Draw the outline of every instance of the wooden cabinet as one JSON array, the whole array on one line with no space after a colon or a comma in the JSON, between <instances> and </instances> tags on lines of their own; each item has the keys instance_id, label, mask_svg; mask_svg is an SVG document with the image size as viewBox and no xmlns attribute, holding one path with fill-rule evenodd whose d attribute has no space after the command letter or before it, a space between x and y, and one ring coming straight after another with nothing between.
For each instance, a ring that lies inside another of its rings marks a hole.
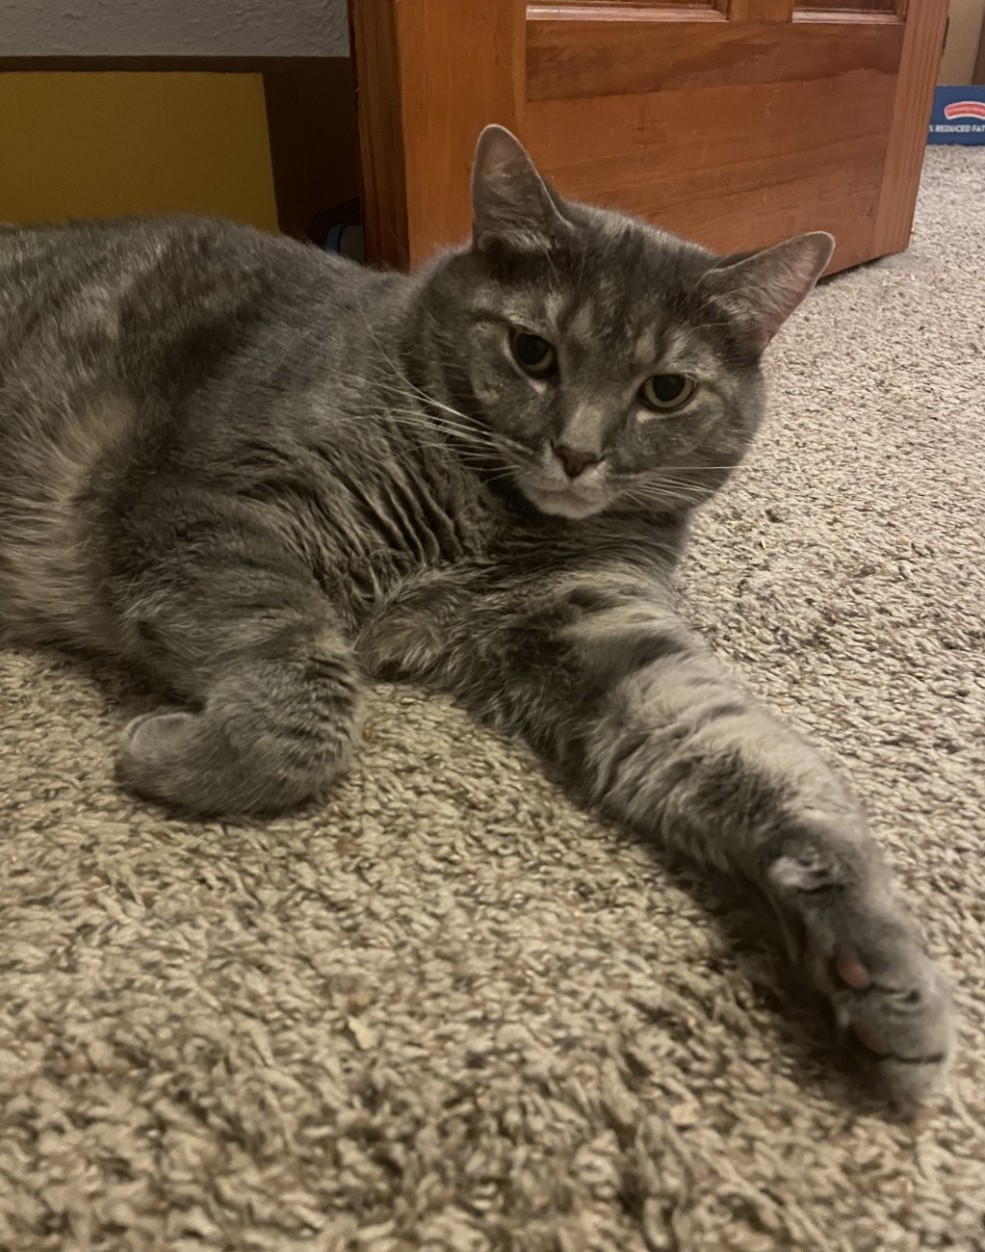
<instances>
[{"instance_id":1,"label":"wooden cabinet","mask_svg":"<svg viewBox=\"0 0 985 1252\"><path fill-rule=\"evenodd\" d=\"M829 229L838 239L832 270L906 247L924 150L931 97L945 28L947 0L570 0L566 4L532 0L350 0L358 99L367 243L370 259L399 266L414 264L469 232L468 175L474 141L483 124L496 120L514 129L563 194L621 207L722 251L758 246L806 229Z\"/></svg>"}]
</instances>

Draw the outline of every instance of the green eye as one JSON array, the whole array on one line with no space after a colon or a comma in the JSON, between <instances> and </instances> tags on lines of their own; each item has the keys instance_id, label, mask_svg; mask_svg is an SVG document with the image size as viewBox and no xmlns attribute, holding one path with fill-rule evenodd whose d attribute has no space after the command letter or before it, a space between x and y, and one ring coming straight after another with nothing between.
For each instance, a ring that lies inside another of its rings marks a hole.
<instances>
[{"instance_id":1,"label":"green eye","mask_svg":"<svg viewBox=\"0 0 985 1252\"><path fill-rule=\"evenodd\" d=\"M680 408L692 397L696 390L696 382L684 376L675 374L658 374L647 379L639 390L638 398L645 407L653 411L666 412Z\"/></svg>"},{"instance_id":2,"label":"green eye","mask_svg":"<svg viewBox=\"0 0 985 1252\"><path fill-rule=\"evenodd\" d=\"M510 345L514 358L519 366L532 377L539 378L547 377L555 371L557 362L556 351L550 343L536 334L515 329L510 332Z\"/></svg>"}]
</instances>

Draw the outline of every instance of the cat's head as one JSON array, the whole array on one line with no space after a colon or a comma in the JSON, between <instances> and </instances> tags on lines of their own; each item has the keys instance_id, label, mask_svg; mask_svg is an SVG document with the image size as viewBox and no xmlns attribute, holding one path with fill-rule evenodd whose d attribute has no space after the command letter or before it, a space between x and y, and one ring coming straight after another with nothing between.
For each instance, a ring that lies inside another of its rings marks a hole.
<instances>
[{"instance_id":1,"label":"cat's head","mask_svg":"<svg viewBox=\"0 0 985 1252\"><path fill-rule=\"evenodd\" d=\"M546 183L519 142L501 127L488 127L480 138L473 171L473 236L471 248L450 256L434 269L425 289L426 327L453 405L482 426L514 484L541 512L578 519L620 504L671 512L694 506L717 489L740 460L762 416L762 388L758 359L775 332L808 293L832 256L833 239L825 233L805 234L763 251L723 258L624 215L565 201Z\"/></svg>"}]
</instances>

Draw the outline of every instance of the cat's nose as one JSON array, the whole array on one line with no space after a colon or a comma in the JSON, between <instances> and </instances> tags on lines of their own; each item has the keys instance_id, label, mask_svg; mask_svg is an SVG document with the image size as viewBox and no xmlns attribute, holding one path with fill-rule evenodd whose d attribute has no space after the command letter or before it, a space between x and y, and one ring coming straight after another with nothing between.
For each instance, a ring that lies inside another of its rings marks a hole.
<instances>
[{"instance_id":1,"label":"cat's nose","mask_svg":"<svg viewBox=\"0 0 985 1252\"><path fill-rule=\"evenodd\" d=\"M600 458L593 453L574 449L564 444L556 444L553 449L561 462L569 478L576 478L591 466L598 464Z\"/></svg>"}]
</instances>

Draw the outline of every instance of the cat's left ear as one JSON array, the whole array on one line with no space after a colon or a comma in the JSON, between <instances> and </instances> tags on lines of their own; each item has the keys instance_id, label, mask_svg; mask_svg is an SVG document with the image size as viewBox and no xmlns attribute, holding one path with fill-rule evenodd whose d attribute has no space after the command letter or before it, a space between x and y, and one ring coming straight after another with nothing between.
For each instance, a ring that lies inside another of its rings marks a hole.
<instances>
[{"instance_id":1,"label":"cat's left ear","mask_svg":"<svg viewBox=\"0 0 985 1252\"><path fill-rule=\"evenodd\" d=\"M835 239L827 232L813 232L794 237L772 247L737 258L726 258L706 274L700 288L722 306L754 350L761 352L788 318L810 292L828 264L835 246Z\"/></svg>"},{"instance_id":2,"label":"cat's left ear","mask_svg":"<svg viewBox=\"0 0 985 1252\"><path fill-rule=\"evenodd\" d=\"M538 171L524 148L511 132L498 125L490 125L484 129L478 141L472 174L473 246L478 251L484 251L496 243L521 251L542 250L546 242L564 228L565 222L553 193Z\"/></svg>"}]
</instances>

